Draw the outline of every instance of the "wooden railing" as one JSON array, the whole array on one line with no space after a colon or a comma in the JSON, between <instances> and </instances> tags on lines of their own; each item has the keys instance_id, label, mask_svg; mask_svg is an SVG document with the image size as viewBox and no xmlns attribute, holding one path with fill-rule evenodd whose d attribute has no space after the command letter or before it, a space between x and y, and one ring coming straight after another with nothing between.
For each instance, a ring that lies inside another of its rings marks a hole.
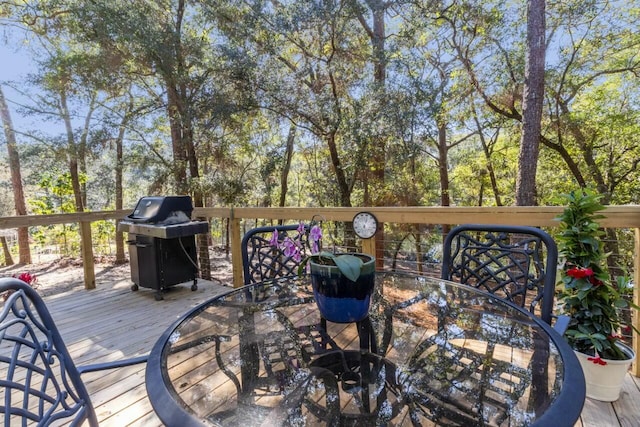
<instances>
[{"instance_id":1,"label":"wooden railing","mask_svg":"<svg viewBox=\"0 0 640 427\"><path fill-rule=\"evenodd\" d=\"M195 208L193 217L210 219L215 218L228 219L230 223L230 237L232 257L234 286L242 286L241 243L241 223L245 220L293 220L310 221L316 214L328 221L349 222L357 212L365 210L373 213L381 223L443 225L454 225L466 223L525 225L553 228L559 225L555 218L563 211L563 207L386 207L316 208L256 208L242 207L240 208ZM121 210L64 214L11 217L0 217L0 229L77 223L83 231L94 221L107 220L121 220L132 210ZM602 213L605 217L599 221L601 226L608 228L623 229L631 229L634 233L633 257L634 261L633 281L635 285L633 301L640 306L640 205L627 205L625 206L608 206ZM93 258L87 255L92 253L92 241L81 241L85 286L95 282ZM374 254L375 246L372 239L362 242L362 252ZM634 332L633 346L637 354L640 349L640 341ZM640 329L639 313L633 310L633 324ZM632 369L635 376L640 376L640 364L635 363Z\"/></svg>"}]
</instances>

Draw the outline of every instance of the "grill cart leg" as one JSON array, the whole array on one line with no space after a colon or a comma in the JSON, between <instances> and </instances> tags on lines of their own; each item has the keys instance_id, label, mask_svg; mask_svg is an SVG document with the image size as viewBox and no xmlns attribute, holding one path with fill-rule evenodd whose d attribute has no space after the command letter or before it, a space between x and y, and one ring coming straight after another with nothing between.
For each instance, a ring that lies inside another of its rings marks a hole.
<instances>
[{"instance_id":1,"label":"grill cart leg","mask_svg":"<svg viewBox=\"0 0 640 427\"><path fill-rule=\"evenodd\" d=\"M198 289L197 282L197 278L194 278L194 281L191 287L191 291L196 291Z\"/></svg>"}]
</instances>

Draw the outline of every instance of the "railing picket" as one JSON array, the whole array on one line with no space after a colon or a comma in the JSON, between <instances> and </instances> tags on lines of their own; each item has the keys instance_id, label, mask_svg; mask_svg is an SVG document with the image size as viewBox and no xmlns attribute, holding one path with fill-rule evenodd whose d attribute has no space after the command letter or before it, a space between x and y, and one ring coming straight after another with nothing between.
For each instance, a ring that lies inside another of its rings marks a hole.
<instances>
[{"instance_id":1,"label":"railing picket","mask_svg":"<svg viewBox=\"0 0 640 427\"><path fill-rule=\"evenodd\" d=\"M634 252L633 256L634 260L634 266L633 281L634 285L633 296L633 301L636 306L640 306L640 228L634 228ZM638 361L638 356L640 353L640 338L636 332L632 332L633 339L632 342L632 346L636 354L636 358L633 363L631 369L632 374L637 377L640 377L640 364ZM632 310L632 315L633 323L637 329L640 329L640 314L638 310Z\"/></svg>"}]
</instances>

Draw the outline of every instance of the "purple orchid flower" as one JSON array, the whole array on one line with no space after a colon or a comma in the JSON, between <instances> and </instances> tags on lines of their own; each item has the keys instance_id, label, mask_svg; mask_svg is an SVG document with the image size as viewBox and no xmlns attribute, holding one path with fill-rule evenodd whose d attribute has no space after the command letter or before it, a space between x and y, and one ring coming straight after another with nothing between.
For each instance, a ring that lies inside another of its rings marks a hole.
<instances>
[{"instance_id":1,"label":"purple orchid flower","mask_svg":"<svg viewBox=\"0 0 640 427\"><path fill-rule=\"evenodd\" d=\"M319 252L319 242L322 238L322 231L319 225L314 225L311 229L309 234L309 238L311 242L312 246L312 252L315 253Z\"/></svg>"},{"instance_id":2,"label":"purple orchid flower","mask_svg":"<svg viewBox=\"0 0 640 427\"><path fill-rule=\"evenodd\" d=\"M277 230L274 229L273 234L269 242L270 245L277 248L279 245L279 238Z\"/></svg>"},{"instance_id":3,"label":"purple orchid flower","mask_svg":"<svg viewBox=\"0 0 640 427\"><path fill-rule=\"evenodd\" d=\"M287 236L284 240L282 245L283 253L285 256L293 258L297 262L301 262L301 255L299 247L294 240Z\"/></svg>"}]
</instances>

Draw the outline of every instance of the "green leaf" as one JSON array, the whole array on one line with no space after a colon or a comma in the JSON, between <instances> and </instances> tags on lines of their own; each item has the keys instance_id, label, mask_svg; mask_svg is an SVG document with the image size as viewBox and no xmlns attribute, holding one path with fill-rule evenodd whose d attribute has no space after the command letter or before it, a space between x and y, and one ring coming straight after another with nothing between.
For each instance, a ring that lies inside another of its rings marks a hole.
<instances>
[{"instance_id":1,"label":"green leaf","mask_svg":"<svg viewBox=\"0 0 640 427\"><path fill-rule=\"evenodd\" d=\"M576 283L576 288L581 291L585 291L591 289L593 285L586 280L577 280Z\"/></svg>"},{"instance_id":2,"label":"green leaf","mask_svg":"<svg viewBox=\"0 0 640 427\"><path fill-rule=\"evenodd\" d=\"M359 278L361 270L363 263L359 257L351 255L338 255L340 256L335 256L334 261L336 265L344 276L350 280L355 282Z\"/></svg>"},{"instance_id":3,"label":"green leaf","mask_svg":"<svg viewBox=\"0 0 640 427\"><path fill-rule=\"evenodd\" d=\"M614 306L618 308L626 308L628 305L627 301L621 298L614 300Z\"/></svg>"}]
</instances>

